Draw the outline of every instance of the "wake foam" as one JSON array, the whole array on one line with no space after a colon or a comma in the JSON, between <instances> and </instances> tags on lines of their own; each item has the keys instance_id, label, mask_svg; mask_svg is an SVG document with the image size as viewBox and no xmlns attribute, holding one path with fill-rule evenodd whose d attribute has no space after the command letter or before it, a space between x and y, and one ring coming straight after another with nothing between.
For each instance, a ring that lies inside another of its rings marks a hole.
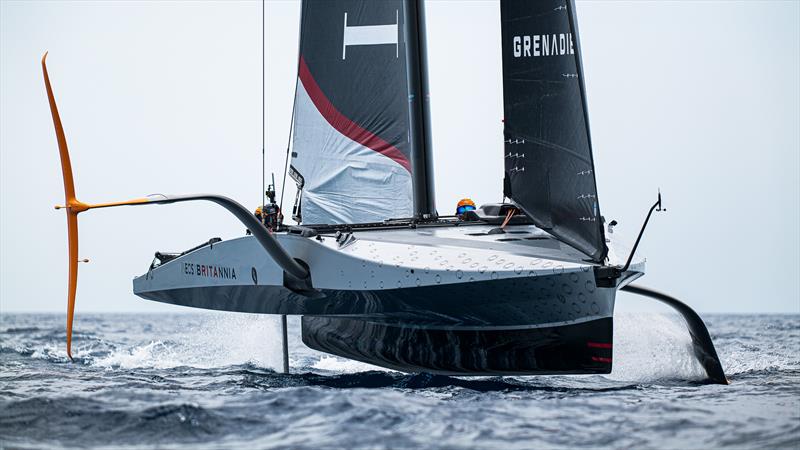
<instances>
[{"instance_id":1,"label":"wake foam","mask_svg":"<svg viewBox=\"0 0 800 450\"><path fill-rule=\"evenodd\" d=\"M280 326L277 318L269 316L229 313L207 314L181 332L170 336L169 340L157 340L123 348L118 348L92 359L91 363L99 367L128 369L139 368L167 369L176 367L211 368L248 364L274 370L281 367ZM704 371L694 356L690 338L685 325L679 316L649 313L624 313L616 316L614 326L614 368L609 378L618 381L647 382L668 379L704 379ZM303 358L304 368L342 374L374 371L394 371L365 363L315 352L313 358ZM44 349L42 356L61 356L58 347ZM302 370L297 361L292 361L292 366ZM292 349L293 354L299 349Z\"/></svg>"},{"instance_id":2,"label":"wake foam","mask_svg":"<svg viewBox=\"0 0 800 450\"><path fill-rule=\"evenodd\" d=\"M666 379L699 380L705 378L705 372L693 353L691 338L683 320L678 315L650 313L621 313L614 316L613 363L612 373L608 377L613 380L624 381L646 382Z\"/></svg>"},{"instance_id":3,"label":"wake foam","mask_svg":"<svg viewBox=\"0 0 800 450\"><path fill-rule=\"evenodd\" d=\"M73 351L77 363L107 369L166 369L180 367L205 369L245 365L272 370L281 368L280 325L277 317L251 314L213 312L213 313L161 316L154 320L144 316L130 319L109 318L110 327L102 326L102 332L85 327L75 335ZM642 383L705 379L705 373L694 355L688 331L682 319L677 315L658 313L618 313L614 319L613 372L605 377L610 381ZM800 371L800 330L798 316L709 316L710 331L727 376L744 376L782 371ZM53 320L52 326L43 323L34 328L24 323L6 329L0 349L2 353L58 363L69 363L63 341L63 326L60 320ZM319 371L326 374L348 374L372 371L394 372L387 369L314 351L301 345L297 335L298 320L290 319L290 340L293 371Z\"/></svg>"},{"instance_id":4,"label":"wake foam","mask_svg":"<svg viewBox=\"0 0 800 450\"><path fill-rule=\"evenodd\" d=\"M280 347L280 326L277 318L269 316L233 313L216 313L201 316L199 320L182 331L171 336L169 340L152 341L148 343L114 350L106 355L93 359L92 365L109 368L144 368L167 369L176 367L211 368L248 364L259 367L273 369L282 364L282 357Z\"/></svg>"},{"instance_id":5,"label":"wake foam","mask_svg":"<svg viewBox=\"0 0 800 450\"><path fill-rule=\"evenodd\" d=\"M321 370L339 373L354 373L372 371L396 372L394 370L372 365L358 361L339 358L322 354L316 362L311 365L311 368Z\"/></svg>"}]
</instances>

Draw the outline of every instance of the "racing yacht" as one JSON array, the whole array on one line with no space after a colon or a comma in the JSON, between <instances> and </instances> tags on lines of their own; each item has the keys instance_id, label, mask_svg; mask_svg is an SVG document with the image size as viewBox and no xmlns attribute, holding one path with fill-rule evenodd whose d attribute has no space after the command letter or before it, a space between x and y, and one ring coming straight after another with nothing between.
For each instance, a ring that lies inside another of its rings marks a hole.
<instances>
[{"instance_id":1,"label":"racing yacht","mask_svg":"<svg viewBox=\"0 0 800 450\"><path fill-rule=\"evenodd\" d=\"M42 65L61 158L65 189L69 244L67 350L70 357L78 259L78 214L94 208L211 200L229 211L249 229L247 235L227 240L214 239L179 254L158 253L147 271L133 280L133 293L148 300L211 310L302 316L302 341L319 351L401 371L462 375L610 374L613 360L613 317L616 292L623 289L655 298L673 306L686 318L697 355L713 383L727 382L704 322L688 306L669 296L630 283L645 274L645 261L634 254L652 212L662 210L660 193L632 249L618 241L601 214L596 184L574 0L501 0L504 131L494 156L505 160L503 192L509 202L467 208L452 216L439 215L435 206L424 0L303 0L289 175L299 187L292 214L298 225L285 224L273 197L259 218L233 199L211 194L146 197L122 202L87 204L76 199L67 144L43 57Z\"/></svg>"}]
</instances>

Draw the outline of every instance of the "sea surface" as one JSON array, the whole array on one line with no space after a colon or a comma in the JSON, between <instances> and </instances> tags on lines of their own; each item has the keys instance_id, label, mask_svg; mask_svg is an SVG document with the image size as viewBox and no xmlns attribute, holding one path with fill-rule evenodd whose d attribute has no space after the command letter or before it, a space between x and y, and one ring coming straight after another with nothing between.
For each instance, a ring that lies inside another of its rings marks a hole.
<instances>
[{"instance_id":1,"label":"sea surface","mask_svg":"<svg viewBox=\"0 0 800 450\"><path fill-rule=\"evenodd\" d=\"M394 372L312 351L300 343L299 321L290 319L291 375L275 373L281 363L279 321L269 316L211 312L192 314L78 314L74 339L75 363L67 361L64 340L64 314L0 314L0 448L99 448L500 448L800 448L800 315L704 315L731 384L727 386L702 384L703 372L692 356L688 334L678 316L654 314L622 314L615 317L614 370L609 376L565 376L460 378Z\"/></svg>"}]
</instances>

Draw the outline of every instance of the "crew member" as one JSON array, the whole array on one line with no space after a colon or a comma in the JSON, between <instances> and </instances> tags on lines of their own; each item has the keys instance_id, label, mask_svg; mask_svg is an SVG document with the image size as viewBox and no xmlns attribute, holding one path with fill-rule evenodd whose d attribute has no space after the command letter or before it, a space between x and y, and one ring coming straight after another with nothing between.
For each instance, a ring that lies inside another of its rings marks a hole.
<instances>
[{"instance_id":1,"label":"crew member","mask_svg":"<svg viewBox=\"0 0 800 450\"><path fill-rule=\"evenodd\" d=\"M463 219L467 211L475 211L476 207L475 203L469 198L463 198L458 202L456 210L456 214L458 217Z\"/></svg>"},{"instance_id":2,"label":"crew member","mask_svg":"<svg viewBox=\"0 0 800 450\"><path fill-rule=\"evenodd\" d=\"M258 207L257 207L254 213L254 215L259 222L263 224L264 224L264 222L262 214L262 207L260 206ZM247 229L246 232L247 235L251 235L252 233L250 229Z\"/></svg>"}]
</instances>

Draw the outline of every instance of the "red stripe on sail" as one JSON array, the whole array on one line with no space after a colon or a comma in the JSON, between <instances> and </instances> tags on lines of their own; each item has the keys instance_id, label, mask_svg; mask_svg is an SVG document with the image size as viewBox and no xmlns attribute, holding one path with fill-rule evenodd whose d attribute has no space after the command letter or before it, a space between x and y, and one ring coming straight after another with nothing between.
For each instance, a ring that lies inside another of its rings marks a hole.
<instances>
[{"instance_id":1,"label":"red stripe on sail","mask_svg":"<svg viewBox=\"0 0 800 450\"><path fill-rule=\"evenodd\" d=\"M301 54L299 68L299 78L315 106L329 124L346 137L393 160L411 172L411 165L407 157L397 148L373 133L363 128L339 112L322 91L314 79L304 59Z\"/></svg>"},{"instance_id":2,"label":"red stripe on sail","mask_svg":"<svg viewBox=\"0 0 800 450\"><path fill-rule=\"evenodd\" d=\"M592 355L591 360L597 362L610 363L612 362L612 358L598 357L593 356Z\"/></svg>"}]
</instances>

